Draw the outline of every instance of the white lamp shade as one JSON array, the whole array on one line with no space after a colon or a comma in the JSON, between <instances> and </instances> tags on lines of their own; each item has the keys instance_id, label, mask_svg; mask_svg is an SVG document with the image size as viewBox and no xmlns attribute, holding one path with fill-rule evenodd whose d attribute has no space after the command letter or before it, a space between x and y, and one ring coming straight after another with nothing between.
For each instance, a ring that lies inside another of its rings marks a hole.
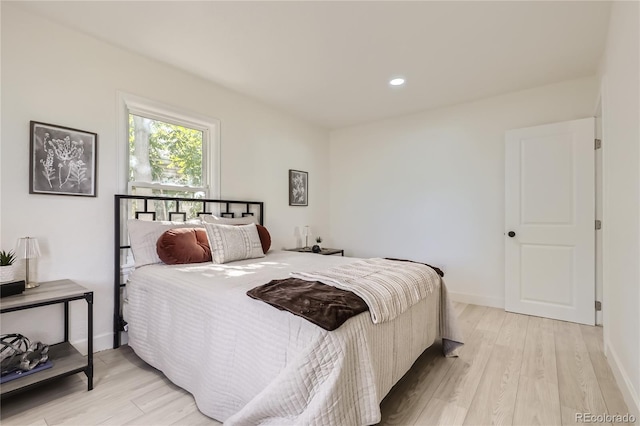
<instances>
[{"instance_id":1,"label":"white lamp shade","mask_svg":"<svg viewBox=\"0 0 640 426\"><path fill-rule=\"evenodd\" d=\"M23 237L18 239L15 252L18 259L30 259L40 257L40 249L38 241L36 238L27 237Z\"/></svg>"}]
</instances>

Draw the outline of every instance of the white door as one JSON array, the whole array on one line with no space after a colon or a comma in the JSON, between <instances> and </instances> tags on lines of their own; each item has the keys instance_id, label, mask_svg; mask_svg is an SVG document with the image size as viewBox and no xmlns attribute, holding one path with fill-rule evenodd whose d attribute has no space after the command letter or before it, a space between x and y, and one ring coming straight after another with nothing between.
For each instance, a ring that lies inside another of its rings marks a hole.
<instances>
[{"instance_id":1,"label":"white door","mask_svg":"<svg viewBox=\"0 0 640 426\"><path fill-rule=\"evenodd\" d=\"M594 118L589 118L561 123L511 130L506 133L505 254L505 309L508 311L593 325L595 318L595 240Z\"/></svg>"}]
</instances>

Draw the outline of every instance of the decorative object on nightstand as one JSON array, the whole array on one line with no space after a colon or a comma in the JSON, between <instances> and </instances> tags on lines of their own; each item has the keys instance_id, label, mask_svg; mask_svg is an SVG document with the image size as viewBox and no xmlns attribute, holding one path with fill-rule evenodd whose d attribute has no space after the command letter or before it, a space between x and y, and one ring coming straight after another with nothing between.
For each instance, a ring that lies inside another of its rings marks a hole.
<instances>
[{"instance_id":1,"label":"decorative object on nightstand","mask_svg":"<svg viewBox=\"0 0 640 426\"><path fill-rule=\"evenodd\" d=\"M303 233L305 237L305 244L304 248L307 249L309 248L308 240L310 233L310 229L308 225L305 225Z\"/></svg>"},{"instance_id":2,"label":"decorative object on nightstand","mask_svg":"<svg viewBox=\"0 0 640 426\"><path fill-rule=\"evenodd\" d=\"M17 270L17 266L15 263L16 257L13 251L8 252L3 250L0 253L0 282L6 282L15 280Z\"/></svg>"},{"instance_id":3,"label":"decorative object on nightstand","mask_svg":"<svg viewBox=\"0 0 640 426\"><path fill-rule=\"evenodd\" d=\"M15 281L3 282L0 286L0 298L11 296L23 293L25 290L25 280Z\"/></svg>"},{"instance_id":4,"label":"decorative object on nightstand","mask_svg":"<svg viewBox=\"0 0 640 426\"><path fill-rule=\"evenodd\" d=\"M317 238L316 236L316 241L317 245L321 250L322 246L321 244L323 240L322 241L322 237L318 236Z\"/></svg>"},{"instance_id":5,"label":"decorative object on nightstand","mask_svg":"<svg viewBox=\"0 0 640 426\"><path fill-rule=\"evenodd\" d=\"M28 237L18 238L16 250L17 257L20 259L25 259L26 265L25 280L27 289L38 287L39 285L36 279L32 280L33 273L31 271L35 271L37 265L34 260L32 265L30 265L30 260L40 258L40 249L38 241L36 238Z\"/></svg>"}]
</instances>

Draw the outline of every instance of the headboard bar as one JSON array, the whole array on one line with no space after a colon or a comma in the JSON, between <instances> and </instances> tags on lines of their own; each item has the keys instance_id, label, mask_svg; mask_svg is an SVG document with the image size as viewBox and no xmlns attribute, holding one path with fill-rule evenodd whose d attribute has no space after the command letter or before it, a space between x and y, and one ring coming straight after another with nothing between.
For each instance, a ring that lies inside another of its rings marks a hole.
<instances>
[{"instance_id":1,"label":"headboard bar","mask_svg":"<svg viewBox=\"0 0 640 426\"><path fill-rule=\"evenodd\" d=\"M251 210L252 206L257 207L259 215L258 223L264 226L264 203L257 201L231 200L171 197L167 196L156 196L116 194L114 198L114 316L113 331L114 335L113 348L118 348L121 343L121 333L124 329L125 323L121 311L121 290L126 284L121 282L122 260L122 250L130 249L130 245L123 241L123 224L123 218L129 218L128 211L128 202L132 200L143 200L143 210L135 213L136 218L141 214L151 215L156 221L156 211L149 211L149 201L168 201L175 202L175 211L167 211L166 220L171 220L173 215L182 217L183 221L187 221L187 210L180 208L182 203L189 203L195 205L201 205L201 209L195 211L194 218L198 218L203 214L213 214L207 210L207 205L216 204L220 210L222 216L236 217L231 208L236 206L240 207L244 206L246 210L241 216L256 216Z\"/></svg>"}]
</instances>

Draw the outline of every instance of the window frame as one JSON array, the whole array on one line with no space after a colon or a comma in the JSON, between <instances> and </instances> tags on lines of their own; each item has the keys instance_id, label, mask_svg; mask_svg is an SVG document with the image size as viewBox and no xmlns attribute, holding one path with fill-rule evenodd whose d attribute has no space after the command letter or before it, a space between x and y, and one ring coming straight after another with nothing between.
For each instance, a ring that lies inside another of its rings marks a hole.
<instances>
[{"instance_id":1,"label":"window frame","mask_svg":"<svg viewBox=\"0 0 640 426\"><path fill-rule=\"evenodd\" d=\"M118 100L119 118L118 122L119 146L118 187L120 193L130 194L132 186L139 188L163 189L173 191L196 192L204 191L206 198L220 198L221 169L220 164L220 120L123 92L118 92ZM129 152L129 114L136 115L198 130L203 132L203 166L202 187L197 187L145 182L129 182L130 157Z\"/></svg>"}]
</instances>

